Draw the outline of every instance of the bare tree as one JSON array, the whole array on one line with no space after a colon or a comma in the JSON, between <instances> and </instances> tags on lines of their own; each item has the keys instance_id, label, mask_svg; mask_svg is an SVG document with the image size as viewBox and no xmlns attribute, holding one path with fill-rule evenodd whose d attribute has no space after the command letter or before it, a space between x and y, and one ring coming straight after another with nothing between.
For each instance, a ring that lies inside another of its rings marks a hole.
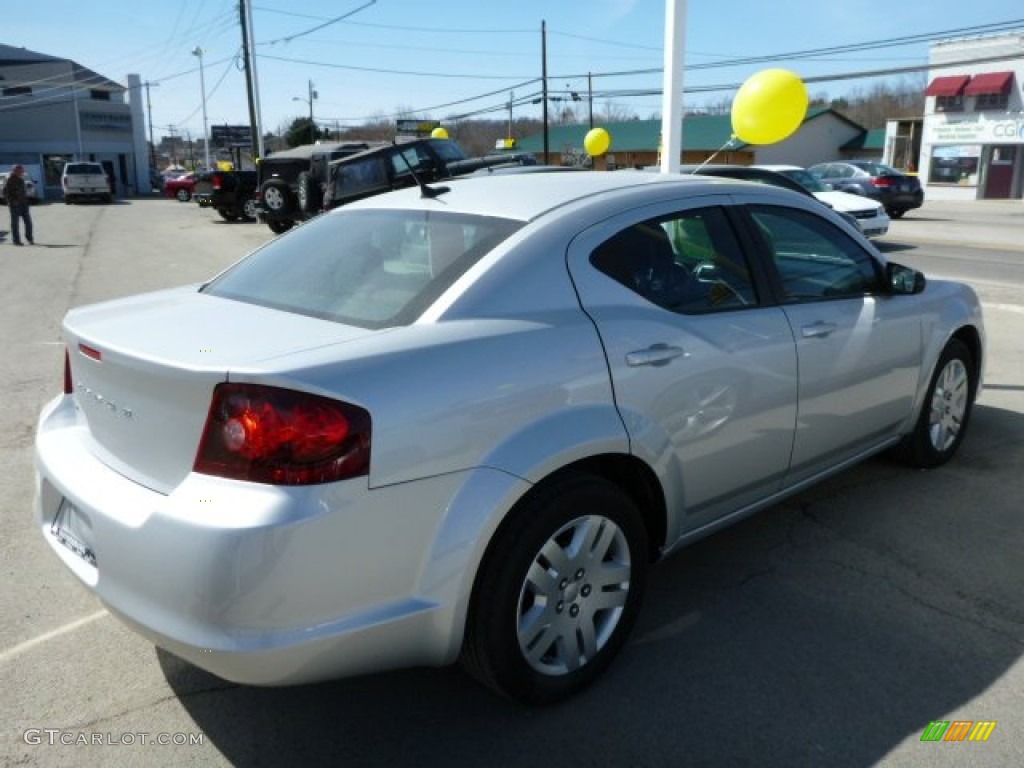
<instances>
[{"instance_id":1,"label":"bare tree","mask_svg":"<svg viewBox=\"0 0 1024 768\"><path fill-rule=\"evenodd\" d=\"M623 122L631 120L638 119L636 112L627 106L606 100L599 109L595 110L595 122L608 123Z\"/></svg>"}]
</instances>

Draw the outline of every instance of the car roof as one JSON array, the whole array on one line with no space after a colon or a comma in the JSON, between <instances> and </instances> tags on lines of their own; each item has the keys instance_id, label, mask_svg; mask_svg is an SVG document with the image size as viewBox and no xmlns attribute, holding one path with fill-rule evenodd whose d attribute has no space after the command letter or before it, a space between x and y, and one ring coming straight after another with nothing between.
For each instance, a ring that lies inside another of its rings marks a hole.
<instances>
[{"instance_id":1,"label":"car roof","mask_svg":"<svg viewBox=\"0 0 1024 768\"><path fill-rule=\"evenodd\" d=\"M331 166L353 163L378 154L386 155L402 151L412 146L418 146L444 144L452 144L451 139L440 139L428 137L396 142L385 142L370 145L365 149L350 155L330 161Z\"/></svg>"},{"instance_id":2,"label":"car roof","mask_svg":"<svg viewBox=\"0 0 1024 768\"><path fill-rule=\"evenodd\" d=\"M278 160L308 160L315 154L322 153L326 154L337 151L363 151L374 146L372 142L343 142L339 143L324 143L303 145L285 150L275 152L266 156L263 161Z\"/></svg>"},{"instance_id":3,"label":"car roof","mask_svg":"<svg viewBox=\"0 0 1024 768\"><path fill-rule=\"evenodd\" d=\"M712 176L690 176L629 170L613 171L584 171L569 173L492 174L485 176L464 176L430 184L435 190L447 186L448 191L431 198L423 198L419 188L413 187L357 201L335 210L412 208L433 211L437 210L530 221L558 208L597 197L625 206L643 204L644 189L651 191L651 202L661 199L662 185L674 185L683 196L740 193L764 195L778 190L764 185Z\"/></svg>"}]
</instances>

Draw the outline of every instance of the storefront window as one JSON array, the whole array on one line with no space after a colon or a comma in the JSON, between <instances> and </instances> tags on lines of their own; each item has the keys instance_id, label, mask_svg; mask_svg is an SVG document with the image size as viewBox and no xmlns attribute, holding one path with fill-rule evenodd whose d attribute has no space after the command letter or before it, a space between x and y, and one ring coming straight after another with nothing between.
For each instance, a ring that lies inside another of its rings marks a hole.
<instances>
[{"instance_id":1,"label":"storefront window","mask_svg":"<svg viewBox=\"0 0 1024 768\"><path fill-rule=\"evenodd\" d=\"M981 145L952 145L934 147L930 166L929 183L945 184L955 184L968 186L977 185Z\"/></svg>"}]
</instances>

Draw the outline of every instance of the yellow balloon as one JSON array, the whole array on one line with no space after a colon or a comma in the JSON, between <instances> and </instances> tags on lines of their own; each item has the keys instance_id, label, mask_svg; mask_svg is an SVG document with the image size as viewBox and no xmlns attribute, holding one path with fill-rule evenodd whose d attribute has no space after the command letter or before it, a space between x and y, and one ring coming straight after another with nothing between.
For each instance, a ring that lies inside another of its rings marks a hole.
<instances>
[{"instance_id":1,"label":"yellow balloon","mask_svg":"<svg viewBox=\"0 0 1024 768\"><path fill-rule=\"evenodd\" d=\"M435 127L431 133L431 137L437 139L446 139L450 137L447 131L444 127Z\"/></svg>"},{"instance_id":2,"label":"yellow balloon","mask_svg":"<svg viewBox=\"0 0 1024 768\"><path fill-rule=\"evenodd\" d=\"M776 143L790 136L801 124L807 112L808 98L806 87L800 78L791 71L780 69L768 69L754 74L744 82L734 98L731 110L731 120L734 135L743 142L760 145Z\"/></svg>"},{"instance_id":3,"label":"yellow balloon","mask_svg":"<svg viewBox=\"0 0 1024 768\"><path fill-rule=\"evenodd\" d=\"M608 151L611 145L611 137L607 130L603 128L593 128L584 136L584 147L586 151L590 156L594 157L602 155Z\"/></svg>"}]
</instances>

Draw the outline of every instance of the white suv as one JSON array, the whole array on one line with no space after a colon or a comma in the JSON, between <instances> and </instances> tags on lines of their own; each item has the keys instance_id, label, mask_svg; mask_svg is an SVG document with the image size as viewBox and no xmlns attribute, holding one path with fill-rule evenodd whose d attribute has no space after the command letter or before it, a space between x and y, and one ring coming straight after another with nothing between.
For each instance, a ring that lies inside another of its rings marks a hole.
<instances>
[{"instance_id":1,"label":"white suv","mask_svg":"<svg viewBox=\"0 0 1024 768\"><path fill-rule=\"evenodd\" d=\"M881 203L866 197L834 190L830 186L823 183L805 169L792 165L759 165L758 167L785 175L805 187L820 200L839 212L848 214L854 218L861 232L867 237L875 237L884 235L888 232L891 220Z\"/></svg>"},{"instance_id":2,"label":"white suv","mask_svg":"<svg viewBox=\"0 0 1024 768\"><path fill-rule=\"evenodd\" d=\"M91 198L96 198L108 203L112 202L112 194L110 185L103 167L100 163L92 162L71 162L65 164L62 175L62 186L65 204L70 204L76 200Z\"/></svg>"}]
</instances>

